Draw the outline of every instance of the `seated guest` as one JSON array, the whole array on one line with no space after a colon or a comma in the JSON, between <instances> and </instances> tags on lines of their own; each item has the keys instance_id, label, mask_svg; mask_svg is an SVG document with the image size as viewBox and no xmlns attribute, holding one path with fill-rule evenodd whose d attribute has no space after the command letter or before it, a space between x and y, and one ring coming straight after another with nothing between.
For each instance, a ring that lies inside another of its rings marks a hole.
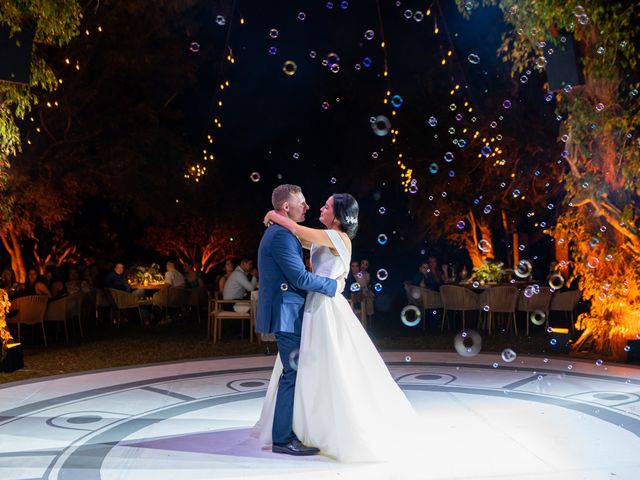
<instances>
[{"instance_id":1,"label":"seated guest","mask_svg":"<svg viewBox=\"0 0 640 480\"><path fill-rule=\"evenodd\" d=\"M75 267L71 267L69 270L67 280L65 283L65 287L68 294L71 295L76 294L81 292L86 293L90 291L90 287L87 281L83 279L82 281L80 278L79 270Z\"/></svg>"},{"instance_id":2,"label":"seated guest","mask_svg":"<svg viewBox=\"0 0 640 480\"><path fill-rule=\"evenodd\" d=\"M184 275L187 288L194 288L203 287L204 284L201 273L198 271L196 271L194 267L188 263L184 263L184 267L185 275Z\"/></svg>"},{"instance_id":3,"label":"seated guest","mask_svg":"<svg viewBox=\"0 0 640 480\"><path fill-rule=\"evenodd\" d=\"M3 271L0 277L0 288L4 289L8 291L16 287L15 276L11 268L7 267Z\"/></svg>"},{"instance_id":4,"label":"seated guest","mask_svg":"<svg viewBox=\"0 0 640 480\"><path fill-rule=\"evenodd\" d=\"M38 272L35 268L30 268L28 271L27 278L22 295L44 295L48 297L48 298L52 298L52 295L44 279Z\"/></svg>"},{"instance_id":5,"label":"seated guest","mask_svg":"<svg viewBox=\"0 0 640 480\"><path fill-rule=\"evenodd\" d=\"M124 264L121 262L117 262L114 267L112 271L109 272L105 278L104 287L124 291L129 293L133 293L140 297L144 297L144 290L142 289L133 290L127 281L124 274Z\"/></svg>"},{"instance_id":6,"label":"seated guest","mask_svg":"<svg viewBox=\"0 0 640 480\"><path fill-rule=\"evenodd\" d=\"M232 260L227 260L224 265L224 271L223 275L219 277L218 282L218 292L222 293L224 291L224 287L226 282L235 268L235 266Z\"/></svg>"},{"instance_id":7,"label":"seated guest","mask_svg":"<svg viewBox=\"0 0 640 480\"><path fill-rule=\"evenodd\" d=\"M418 274L417 272L412 281L413 285L432 290L438 291L440 286L444 283L444 280L438 269L438 263L436 257L430 256L427 262L420 265Z\"/></svg>"},{"instance_id":8,"label":"seated guest","mask_svg":"<svg viewBox=\"0 0 640 480\"><path fill-rule=\"evenodd\" d=\"M55 268L51 270L52 275L49 289L51 293L52 299L58 299L68 295L67 289L60 270L61 269Z\"/></svg>"},{"instance_id":9,"label":"seated guest","mask_svg":"<svg viewBox=\"0 0 640 480\"><path fill-rule=\"evenodd\" d=\"M224 300L242 299L247 297L248 292L255 290L258 281L257 276L257 272L253 267L253 260L248 257L242 257L239 265L230 275L224 284L223 295ZM252 279L249 281L248 276L251 272Z\"/></svg>"},{"instance_id":10,"label":"seated guest","mask_svg":"<svg viewBox=\"0 0 640 480\"><path fill-rule=\"evenodd\" d=\"M181 287L185 287L185 279L181 272L178 271L175 267L175 263L169 260L166 264L166 271L164 279L165 283L165 286Z\"/></svg>"}]
</instances>

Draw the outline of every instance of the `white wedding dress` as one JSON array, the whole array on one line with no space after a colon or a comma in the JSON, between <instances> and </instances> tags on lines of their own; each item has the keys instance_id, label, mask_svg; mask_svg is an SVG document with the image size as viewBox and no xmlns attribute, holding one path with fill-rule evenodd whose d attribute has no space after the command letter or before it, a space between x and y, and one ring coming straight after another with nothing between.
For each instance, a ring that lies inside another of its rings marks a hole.
<instances>
[{"instance_id":1,"label":"white wedding dress","mask_svg":"<svg viewBox=\"0 0 640 480\"><path fill-rule=\"evenodd\" d=\"M293 431L304 444L320 448L321 453L343 462L378 462L387 461L407 455L407 447L413 444L411 431L415 429L417 416L409 402L394 380L363 327L352 311L347 300L340 294L332 297L310 292L307 296L303 319L294 404ZM351 257L339 234L331 229L326 231L339 255L334 255L328 247L313 245L311 251L312 269L317 275L335 278L348 274ZM254 428L254 435L258 435L263 445L270 445L277 387L282 371L282 364L278 354L271 377L260 419Z\"/></svg>"}]
</instances>

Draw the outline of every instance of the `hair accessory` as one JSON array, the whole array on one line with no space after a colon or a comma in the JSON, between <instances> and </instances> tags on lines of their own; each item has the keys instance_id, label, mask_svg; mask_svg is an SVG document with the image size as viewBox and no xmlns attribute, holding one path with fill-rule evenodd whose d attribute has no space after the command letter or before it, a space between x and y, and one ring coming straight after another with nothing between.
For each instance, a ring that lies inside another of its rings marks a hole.
<instances>
[{"instance_id":1,"label":"hair accessory","mask_svg":"<svg viewBox=\"0 0 640 480\"><path fill-rule=\"evenodd\" d=\"M348 224L356 224L357 222L357 218L353 216L346 216L345 218L345 222Z\"/></svg>"}]
</instances>

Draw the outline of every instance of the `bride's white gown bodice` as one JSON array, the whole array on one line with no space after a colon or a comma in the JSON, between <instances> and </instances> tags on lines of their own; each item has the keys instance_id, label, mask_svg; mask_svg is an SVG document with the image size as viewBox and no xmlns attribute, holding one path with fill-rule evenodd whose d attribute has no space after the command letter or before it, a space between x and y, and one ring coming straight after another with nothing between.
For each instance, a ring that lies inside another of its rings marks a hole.
<instances>
[{"instance_id":1,"label":"bride's white gown bodice","mask_svg":"<svg viewBox=\"0 0 640 480\"><path fill-rule=\"evenodd\" d=\"M366 332L352 311L346 298L340 294L332 297L310 292L306 297L294 403L293 430L304 444L320 448L322 453L345 462L371 462L388 460L403 454L410 428L415 425L415 413L405 396L393 379ZM338 232L326 230L339 255L334 255L328 247L313 245L311 252L312 271L317 275L335 278L347 275L351 257ZM263 443L270 444L277 385L283 368L278 355L272 375L260 420L256 425Z\"/></svg>"}]
</instances>

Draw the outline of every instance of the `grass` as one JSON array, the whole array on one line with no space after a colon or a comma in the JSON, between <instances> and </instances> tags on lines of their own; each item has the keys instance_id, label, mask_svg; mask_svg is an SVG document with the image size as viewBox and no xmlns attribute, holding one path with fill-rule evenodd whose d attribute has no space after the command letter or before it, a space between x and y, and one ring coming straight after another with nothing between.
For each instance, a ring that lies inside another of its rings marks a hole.
<instances>
[{"instance_id":1,"label":"grass","mask_svg":"<svg viewBox=\"0 0 640 480\"><path fill-rule=\"evenodd\" d=\"M104 323L97 325L86 325L85 329L89 330L81 340L76 334L68 345L62 339L55 341L55 332L48 332L49 346L43 347L38 332L33 339L28 328L23 332L24 368L13 373L0 373L0 383L5 383L61 374L169 361L255 354L265 354L266 345L240 338L240 325L225 325L223 341L214 344L206 338L206 325L193 322L172 323L172 324L143 327L135 323L125 324L118 328ZM394 319L383 318L377 320L376 328L369 334L379 350L391 350L422 351L427 350L454 351L453 340L457 332L432 329L425 331L419 326L414 328L405 327ZM548 335L539 331L530 337L510 335L503 332L483 337L482 351L499 353L506 348L511 348L519 354L546 354L548 346Z\"/></svg>"}]
</instances>

